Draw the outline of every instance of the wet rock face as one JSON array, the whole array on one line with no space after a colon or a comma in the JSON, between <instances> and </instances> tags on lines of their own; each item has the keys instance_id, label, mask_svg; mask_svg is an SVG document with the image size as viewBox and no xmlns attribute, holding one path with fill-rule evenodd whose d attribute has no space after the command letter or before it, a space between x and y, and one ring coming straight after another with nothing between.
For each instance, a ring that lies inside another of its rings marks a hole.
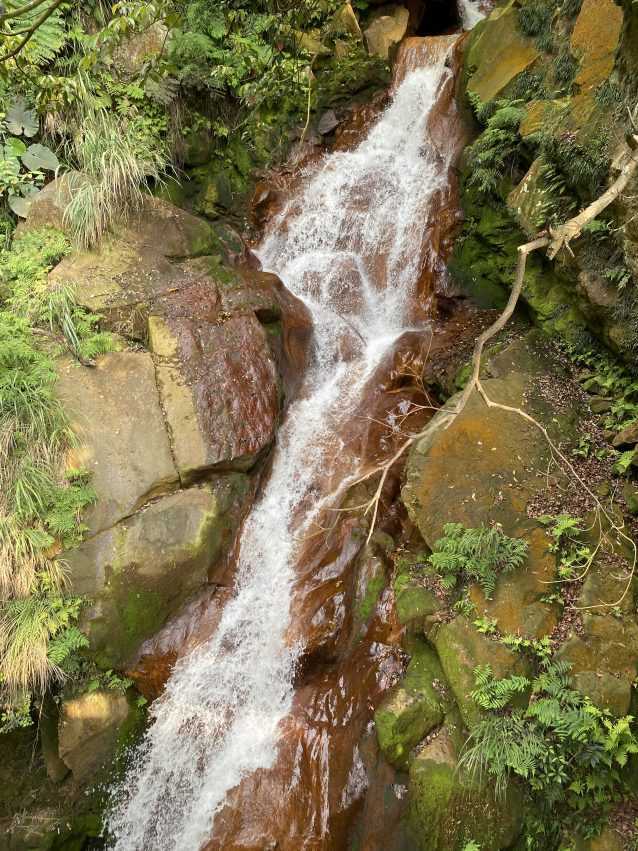
<instances>
[{"instance_id":1,"label":"wet rock face","mask_svg":"<svg viewBox=\"0 0 638 851\"><path fill-rule=\"evenodd\" d=\"M304 311L284 291L277 277L250 266L232 267L251 259L242 241L230 231L213 230L209 224L159 199L149 199L145 213L127 223L97 250L70 254L50 273L51 282L65 281L75 286L81 305L101 313L103 326L139 344L98 358L90 369L67 357L58 360L58 390L79 439L69 463L90 472L98 500L86 513L88 537L79 548L63 556L69 564L72 590L92 600L83 617L93 650L105 666L121 667L133 659L143 640L149 639L186 600L209 581L221 578L238 529L255 493L255 476L246 475L266 453L274 437L282 400L282 385L303 362L310 329ZM34 207L37 220L50 209Z\"/></svg>"}]
</instances>

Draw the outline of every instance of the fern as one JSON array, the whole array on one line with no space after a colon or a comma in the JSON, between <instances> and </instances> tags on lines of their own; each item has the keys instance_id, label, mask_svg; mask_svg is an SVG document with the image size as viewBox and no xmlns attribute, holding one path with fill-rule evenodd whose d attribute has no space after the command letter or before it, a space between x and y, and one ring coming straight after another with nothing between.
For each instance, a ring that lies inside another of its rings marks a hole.
<instances>
[{"instance_id":1,"label":"fern","mask_svg":"<svg viewBox=\"0 0 638 851\"><path fill-rule=\"evenodd\" d=\"M469 185L476 187L481 194L495 193L505 173L507 165L514 162L518 150L519 140L518 128L525 114L522 101L499 100L493 106L493 113L488 115L482 106L476 114L486 119L487 124L486 128L473 145L468 148L468 162L470 169Z\"/></svg>"},{"instance_id":2,"label":"fern","mask_svg":"<svg viewBox=\"0 0 638 851\"><path fill-rule=\"evenodd\" d=\"M515 675L499 680L493 678L490 664L475 668L474 673L476 688L471 693L471 697L479 707L486 710L501 709L508 705L515 695L524 693L532 685L528 677Z\"/></svg>"},{"instance_id":3,"label":"fern","mask_svg":"<svg viewBox=\"0 0 638 851\"><path fill-rule=\"evenodd\" d=\"M53 60L67 42L67 34L63 15L60 9L56 9L43 23L39 25L21 52L21 58L30 64L42 66ZM27 29L41 16L43 9L41 6L12 19L11 31L16 32ZM7 11L15 11L26 4L22 0L8 0ZM16 36L11 41L16 40L20 37Z\"/></svg>"},{"instance_id":4,"label":"fern","mask_svg":"<svg viewBox=\"0 0 638 851\"><path fill-rule=\"evenodd\" d=\"M474 776L492 776L498 794L502 796L510 778L516 776L527 782L539 805L552 811L561 805L572 811L608 805L614 798L615 790L622 781L619 771L638 750L632 715L617 718L593 705L589 699L571 687L568 663L550 661L543 664L541 671L532 681L525 677L494 678L489 665L475 669L475 689L471 694L478 706L491 713L473 728L459 763ZM528 708L504 711L515 695L528 690L532 693Z\"/></svg>"},{"instance_id":5,"label":"fern","mask_svg":"<svg viewBox=\"0 0 638 851\"><path fill-rule=\"evenodd\" d=\"M528 547L525 541L506 536L499 527L467 529L460 524L452 523L444 526L444 536L435 543L429 562L441 578L442 584L447 588L453 588L460 577L479 583L485 595L489 599L493 596L498 575L509 573L524 562Z\"/></svg>"}]
</instances>

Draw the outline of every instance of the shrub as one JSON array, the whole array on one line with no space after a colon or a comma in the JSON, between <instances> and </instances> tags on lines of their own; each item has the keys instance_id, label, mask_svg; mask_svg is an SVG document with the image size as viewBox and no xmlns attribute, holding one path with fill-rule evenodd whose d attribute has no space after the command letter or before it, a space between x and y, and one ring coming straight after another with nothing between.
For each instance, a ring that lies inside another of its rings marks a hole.
<instances>
[{"instance_id":1,"label":"shrub","mask_svg":"<svg viewBox=\"0 0 638 851\"><path fill-rule=\"evenodd\" d=\"M71 658L87 642L75 624L82 601L65 593L65 564L56 554L80 541L85 530L80 512L96 498L86 473L64 469L64 458L73 438L65 412L55 393L56 373L50 355L38 344L35 330L56 340L58 333L73 350L88 351L111 344L110 337L95 330L96 317L91 317L75 303L69 291L63 297L48 288L47 270L70 250L64 235L47 227L15 238L11 250L0 251L0 281L3 299L0 303L0 703L3 712L0 726L9 729L27 722L24 709L31 691L44 689L48 683L63 676Z\"/></svg>"},{"instance_id":2,"label":"shrub","mask_svg":"<svg viewBox=\"0 0 638 851\"><path fill-rule=\"evenodd\" d=\"M498 575L502 573L508 573L521 565L526 557L528 546L526 541L507 537L499 527L467 529L460 524L451 523L444 526L444 537L436 542L429 560L435 571L441 576L444 586L451 588L456 585L459 577L478 582L488 600L493 595Z\"/></svg>"}]
</instances>

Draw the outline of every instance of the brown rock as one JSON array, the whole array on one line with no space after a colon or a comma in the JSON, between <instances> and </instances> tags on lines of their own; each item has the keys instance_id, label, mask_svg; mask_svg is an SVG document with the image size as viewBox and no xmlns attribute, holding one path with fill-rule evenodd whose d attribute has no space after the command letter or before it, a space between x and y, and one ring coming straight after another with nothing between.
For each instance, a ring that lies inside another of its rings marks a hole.
<instances>
[{"instance_id":1,"label":"brown rock","mask_svg":"<svg viewBox=\"0 0 638 851\"><path fill-rule=\"evenodd\" d=\"M72 772L77 782L91 778L104 762L111 758L116 746L119 728L127 719L130 709L126 696L120 692L100 690L64 701L59 724L59 749L60 757Z\"/></svg>"},{"instance_id":2,"label":"brown rock","mask_svg":"<svg viewBox=\"0 0 638 851\"><path fill-rule=\"evenodd\" d=\"M158 386L171 435L174 457L182 481L190 481L195 474L215 468L248 470L273 439L279 410L277 373L265 332L253 313L233 316L219 324L175 312L165 302L166 318L151 317L149 342L158 358L157 373Z\"/></svg>"},{"instance_id":3,"label":"brown rock","mask_svg":"<svg viewBox=\"0 0 638 851\"><path fill-rule=\"evenodd\" d=\"M85 368L69 358L59 361L57 391L69 413L80 444L72 453L72 466L87 469L92 475L92 484L98 496L98 502L86 512L85 520L92 535L102 531L134 512L151 498L177 487L178 479L164 422L156 383L155 370L150 354L141 352L117 352L101 357L95 368Z\"/></svg>"},{"instance_id":4,"label":"brown rock","mask_svg":"<svg viewBox=\"0 0 638 851\"><path fill-rule=\"evenodd\" d=\"M638 444L638 420L623 429L613 438L612 443L613 446L618 449L628 449Z\"/></svg>"}]
</instances>

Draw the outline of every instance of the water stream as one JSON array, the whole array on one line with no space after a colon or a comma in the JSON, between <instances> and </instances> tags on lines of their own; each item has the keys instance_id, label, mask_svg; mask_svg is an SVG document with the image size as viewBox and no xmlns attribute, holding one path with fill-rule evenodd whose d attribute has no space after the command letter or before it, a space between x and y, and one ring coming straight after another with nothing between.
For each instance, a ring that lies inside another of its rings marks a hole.
<instances>
[{"instance_id":1,"label":"water stream","mask_svg":"<svg viewBox=\"0 0 638 851\"><path fill-rule=\"evenodd\" d=\"M279 434L270 476L243 529L234 596L226 606L214 636L177 663L163 695L151 706L151 726L135 755L108 821L113 850L125 851L196 851L211 838L214 818L231 790L253 771L270 768L276 761L280 726L292 706L295 661L302 648L288 639L297 561L302 539L328 505L333 505L360 469L360 461L342 436L372 376L399 336L417 321L412 311L417 280L429 247L424 226L431 200L446 182L450 155L430 141L429 119L441 88L451 75L442 50L428 67L409 71L396 90L392 102L356 149L332 153L310 170L297 193L271 225L258 251L264 267L275 272L311 312L314 330L311 363L297 398L289 407Z\"/></svg>"}]
</instances>

